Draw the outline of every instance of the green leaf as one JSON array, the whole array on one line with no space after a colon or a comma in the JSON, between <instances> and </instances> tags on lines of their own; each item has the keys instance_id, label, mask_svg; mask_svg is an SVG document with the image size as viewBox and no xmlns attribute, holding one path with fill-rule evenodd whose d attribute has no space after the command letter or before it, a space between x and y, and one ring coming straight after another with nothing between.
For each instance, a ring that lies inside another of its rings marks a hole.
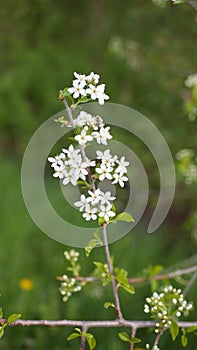
<instances>
[{"instance_id":1,"label":"green leaf","mask_svg":"<svg viewBox=\"0 0 197 350\"><path fill-rule=\"evenodd\" d=\"M120 287L124 289L124 290L130 294L135 294L135 288L131 285L125 286L127 285L121 285Z\"/></svg>"},{"instance_id":2,"label":"green leaf","mask_svg":"<svg viewBox=\"0 0 197 350\"><path fill-rule=\"evenodd\" d=\"M111 221L111 222L116 223L118 221L134 222L135 222L135 221L131 214L126 212L123 212L119 214L112 220Z\"/></svg>"},{"instance_id":3,"label":"green leaf","mask_svg":"<svg viewBox=\"0 0 197 350\"><path fill-rule=\"evenodd\" d=\"M121 275L117 275L116 277L115 275L115 279L122 285L130 286L129 285L128 280L125 276Z\"/></svg>"},{"instance_id":4,"label":"green leaf","mask_svg":"<svg viewBox=\"0 0 197 350\"><path fill-rule=\"evenodd\" d=\"M69 341L76 338L81 337L81 334L77 333L74 333L70 334L70 336L68 336L67 340Z\"/></svg>"},{"instance_id":5,"label":"green leaf","mask_svg":"<svg viewBox=\"0 0 197 350\"><path fill-rule=\"evenodd\" d=\"M3 310L1 306L0 309L0 318L3 318Z\"/></svg>"},{"instance_id":6,"label":"green leaf","mask_svg":"<svg viewBox=\"0 0 197 350\"><path fill-rule=\"evenodd\" d=\"M16 320L20 319L21 315L22 314L13 314L8 317L8 322L9 324L16 321Z\"/></svg>"},{"instance_id":7,"label":"green leaf","mask_svg":"<svg viewBox=\"0 0 197 350\"><path fill-rule=\"evenodd\" d=\"M142 340L136 337L130 339L130 343L138 343L142 341Z\"/></svg>"},{"instance_id":8,"label":"green leaf","mask_svg":"<svg viewBox=\"0 0 197 350\"><path fill-rule=\"evenodd\" d=\"M130 338L128 334L125 332L119 332L118 335L121 340L125 342L130 342Z\"/></svg>"},{"instance_id":9,"label":"green leaf","mask_svg":"<svg viewBox=\"0 0 197 350\"><path fill-rule=\"evenodd\" d=\"M63 91L64 98L65 97L72 95L70 94L72 93L68 92L69 86L68 88L64 88Z\"/></svg>"},{"instance_id":10,"label":"green leaf","mask_svg":"<svg viewBox=\"0 0 197 350\"><path fill-rule=\"evenodd\" d=\"M77 102L77 104L86 103L90 101L92 99L85 97L81 97L83 98L79 98Z\"/></svg>"},{"instance_id":11,"label":"green leaf","mask_svg":"<svg viewBox=\"0 0 197 350\"><path fill-rule=\"evenodd\" d=\"M188 327L186 330L187 333L191 333L196 331L197 330L197 326L191 326L193 327Z\"/></svg>"},{"instance_id":12,"label":"green leaf","mask_svg":"<svg viewBox=\"0 0 197 350\"><path fill-rule=\"evenodd\" d=\"M0 339L3 337L4 333L4 327L0 327Z\"/></svg>"},{"instance_id":13,"label":"green leaf","mask_svg":"<svg viewBox=\"0 0 197 350\"><path fill-rule=\"evenodd\" d=\"M172 338L173 342L175 340L179 333L179 327L177 323L178 322L176 322L173 320L171 320L170 331Z\"/></svg>"},{"instance_id":14,"label":"green leaf","mask_svg":"<svg viewBox=\"0 0 197 350\"><path fill-rule=\"evenodd\" d=\"M93 249L98 245L102 245L102 241L99 235L100 229L97 229L93 234L93 235L95 238L91 240L85 248L85 253L88 258L90 254Z\"/></svg>"},{"instance_id":15,"label":"green leaf","mask_svg":"<svg viewBox=\"0 0 197 350\"><path fill-rule=\"evenodd\" d=\"M185 347L187 346L188 342L188 340L187 336L183 334L181 337L182 346Z\"/></svg>"},{"instance_id":16,"label":"green leaf","mask_svg":"<svg viewBox=\"0 0 197 350\"><path fill-rule=\"evenodd\" d=\"M88 343L90 350L93 350L96 346L96 341L93 334L89 333L84 333L84 335Z\"/></svg>"},{"instance_id":17,"label":"green leaf","mask_svg":"<svg viewBox=\"0 0 197 350\"><path fill-rule=\"evenodd\" d=\"M90 257L89 256L92 251L97 245L97 240L93 239L92 239L85 248L85 251L86 257Z\"/></svg>"},{"instance_id":18,"label":"green leaf","mask_svg":"<svg viewBox=\"0 0 197 350\"><path fill-rule=\"evenodd\" d=\"M116 306L111 302L105 302L104 304L104 308L107 309L110 307L114 308Z\"/></svg>"}]
</instances>

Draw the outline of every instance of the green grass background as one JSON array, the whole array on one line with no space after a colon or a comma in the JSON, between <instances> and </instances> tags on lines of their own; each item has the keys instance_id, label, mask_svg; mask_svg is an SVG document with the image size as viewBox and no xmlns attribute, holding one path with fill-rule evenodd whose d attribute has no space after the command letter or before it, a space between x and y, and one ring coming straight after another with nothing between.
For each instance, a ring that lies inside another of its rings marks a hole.
<instances>
[{"instance_id":1,"label":"green grass background","mask_svg":"<svg viewBox=\"0 0 197 350\"><path fill-rule=\"evenodd\" d=\"M59 89L64 87L71 82L73 71L88 73L92 70L101 74L112 102L128 105L146 115L160 129L169 145L174 158L177 151L182 148L196 148L195 124L188 121L183 105L188 93L184 85L185 78L196 71L196 60L197 48L195 44L197 31L195 13L189 5L168 6L164 9L155 6L149 1L138 0L106 1L82 1L74 2L70 0L55 2L51 0L38 0L31 2L9 0L0 4L1 55L0 60L1 75L0 86L0 144L1 148L0 163L1 174L0 191L1 204L0 217L0 284L1 302L6 316L13 312L21 313L23 319L58 319L62 318L81 319L114 319L113 310L104 310L103 302L112 298L109 287L104 293L99 285L86 286L80 294L76 294L67 304L62 303L56 276L65 273L64 249L70 249L50 239L39 230L32 221L23 202L20 181L20 171L23 154L30 138L40 124L62 108L61 104L57 97ZM147 171L151 190L148 207L140 224L130 233L121 240L110 245L111 252L115 257L116 264L128 270L130 276L138 276L147 265L161 264L167 267L188 265L187 259L196 254L196 241L191 234L191 227L187 222L195 209L196 195L196 185L186 186L182 179L178 178L175 197L171 210L165 222L156 233L149 235L146 231L149 220L158 196L159 182L158 170L151 154L139 140L132 138L132 148L139 156ZM0 342L0 350L21 349L78 349L77 340L69 343L65 340L72 329L56 328L30 328L6 329L6 335ZM150 285L138 286L136 295L130 296L122 292L120 296L125 317L135 319L147 318L143 313L143 305L145 298L150 292ZM129 347L117 338L118 329L93 330L98 343L97 349L125 349ZM87 275L92 271L94 259L104 261L103 249L96 249L88 260L81 249L82 274ZM50 189L50 194L54 199L54 203L58 208L59 199L49 168L46 172L46 182ZM180 339L174 344L170 342L170 338L166 333L161 341L161 349L181 349ZM19 286L20 279L25 277L33 280L34 288L31 292L24 292ZM138 335L144 339L144 343L153 340L151 332L140 331ZM188 294L188 298L196 300L197 287L195 283ZM191 336L187 349L194 350L196 342L195 336ZM116 137L128 144L127 133L116 133ZM121 44L118 50L113 46L113 42ZM190 319L196 319L196 311L192 312ZM175 264L186 260L186 264Z\"/></svg>"}]
</instances>

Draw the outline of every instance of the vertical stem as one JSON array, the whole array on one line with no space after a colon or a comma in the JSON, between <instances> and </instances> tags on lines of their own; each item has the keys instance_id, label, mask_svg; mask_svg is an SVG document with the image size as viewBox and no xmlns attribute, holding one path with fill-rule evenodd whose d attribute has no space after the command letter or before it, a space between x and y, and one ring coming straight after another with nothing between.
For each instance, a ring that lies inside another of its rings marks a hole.
<instances>
[{"instance_id":1,"label":"vertical stem","mask_svg":"<svg viewBox=\"0 0 197 350\"><path fill-rule=\"evenodd\" d=\"M134 338L136 334L136 329L135 328L131 328L131 338ZM134 343L130 344L130 350L133 350L134 348Z\"/></svg>"},{"instance_id":2,"label":"vertical stem","mask_svg":"<svg viewBox=\"0 0 197 350\"><path fill-rule=\"evenodd\" d=\"M161 337L165 330L163 328L158 334L153 345L152 350L156 349L155 348L158 344Z\"/></svg>"},{"instance_id":3,"label":"vertical stem","mask_svg":"<svg viewBox=\"0 0 197 350\"><path fill-rule=\"evenodd\" d=\"M74 124L72 113L72 111L67 102L65 98L61 100L62 101L67 112L69 119L71 125L75 136L77 133ZM94 180L92 176L89 168L87 168L89 181L90 181L93 190L95 193L96 188L95 187ZM87 158L85 153L84 146L79 144L79 146L83 161L86 162L87 160ZM61 94L61 91L60 92Z\"/></svg>"},{"instance_id":4,"label":"vertical stem","mask_svg":"<svg viewBox=\"0 0 197 350\"><path fill-rule=\"evenodd\" d=\"M81 340L80 346L80 350L85 350L86 339L84 335L82 335ZM84 325L82 328L82 332L86 332L87 330L87 329Z\"/></svg>"},{"instance_id":5,"label":"vertical stem","mask_svg":"<svg viewBox=\"0 0 197 350\"><path fill-rule=\"evenodd\" d=\"M106 229L106 223L103 223L101 227L102 227L103 242L104 244L105 253L108 266L110 275L111 275L111 279L114 298L115 305L117 318L120 320L124 319L123 318L121 310L120 304L117 287L114 274L112 263L111 261L109 249L107 236Z\"/></svg>"}]
</instances>

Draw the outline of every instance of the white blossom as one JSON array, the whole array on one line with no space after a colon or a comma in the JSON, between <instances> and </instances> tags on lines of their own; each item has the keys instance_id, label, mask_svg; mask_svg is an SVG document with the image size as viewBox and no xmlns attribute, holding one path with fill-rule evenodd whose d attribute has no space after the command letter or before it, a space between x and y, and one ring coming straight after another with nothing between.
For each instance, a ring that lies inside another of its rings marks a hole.
<instances>
[{"instance_id":1,"label":"white blossom","mask_svg":"<svg viewBox=\"0 0 197 350\"><path fill-rule=\"evenodd\" d=\"M92 133L92 135L95 139L96 138L98 144L102 144L107 145L107 141L108 139L112 139L112 135L109 133L110 127L108 127L104 128L103 125L98 132L96 131Z\"/></svg>"},{"instance_id":2,"label":"white blossom","mask_svg":"<svg viewBox=\"0 0 197 350\"><path fill-rule=\"evenodd\" d=\"M117 170L116 168L115 172L120 173L127 173L127 167L129 164L129 162L125 160L125 156L124 156L119 159L121 160L116 160L116 162L118 165Z\"/></svg>"},{"instance_id":3,"label":"white blossom","mask_svg":"<svg viewBox=\"0 0 197 350\"><path fill-rule=\"evenodd\" d=\"M100 75L96 74L93 72L91 72L86 78L88 83L93 83L94 85L98 84L100 77Z\"/></svg>"},{"instance_id":4,"label":"white blossom","mask_svg":"<svg viewBox=\"0 0 197 350\"><path fill-rule=\"evenodd\" d=\"M75 136L75 140L80 144L83 145L87 143L88 141L92 141L93 139L94 138L90 135L87 135L88 127L86 126L82 129L81 134L79 134Z\"/></svg>"},{"instance_id":5,"label":"white blossom","mask_svg":"<svg viewBox=\"0 0 197 350\"><path fill-rule=\"evenodd\" d=\"M54 170L55 172L53 174L54 177L58 177L58 178L62 179L64 178L65 168L63 165L57 166L58 165L54 166Z\"/></svg>"},{"instance_id":6,"label":"white blossom","mask_svg":"<svg viewBox=\"0 0 197 350\"><path fill-rule=\"evenodd\" d=\"M66 185L70 183L74 186L78 185L77 184L77 180L79 179L79 174L80 174L78 170L79 169L75 169L71 168L70 170L64 173L64 175L63 184Z\"/></svg>"},{"instance_id":7,"label":"white blossom","mask_svg":"<svg viewBox=\"0 0 197 350\"><path fill-rule=\"evenodd\" d=\"M111 197L111 193L112 192L108 191L104 193L102 191L101 194L101 198L100 202L102 205L106 204L110 204L110 201L113 201L117 198L112 196Z\"/></svg>"},{"instance_id":8,"label":"white blossom","mask_svg":"<svg viewBox=\"0 0 197 350\"><path fill-rule=\"evenodd\" d=\"M97 219L97 214L96 216L97 210L97 208L92 208L88 203L85 208L85 214L84 212L82 216L86 219L85 220L87 221L92 220L90 219L95 220Z\"/></svg>"},{"instance_id":9,"label":"white blossom","mask_svg":"<svg viewBox=\"0 0 197 350\"><path fill-rule=\"evenodd\" d=\"M110 154L110 150L108 149L103 152L99 151L96 151L97 157L97 159L101 159L102 164L107 165L105 166L110 166L110 167L115 165L115 162L117 158L116 154L115 156L113 156Z\"/></svg>"},{"instance_id":10,"label":"white blossom","mask_svg":"<svg viewBox=\"0 0 197 350\"><path fill-rule=\"evenodd\" d=\"M124 185L124 182L128 181L128 178L121 173L117 173L113 174L114 181L111 183L114 184L118 183L121 187L124 187L125 183Z\"/></svg>"},{"instance_id":11,"label":"white blossom","mask_svg":"<svg viewBox=\"0 0 197 350\"><path fill-rule=\"evenodd\" d=\"M80 201L75 202L74 205L80 208L79 209L80 212L83 211L88 204L89 203L89 199L84 196L86 195L82 194L80 200Z\"/></svg>"},{"instance_id":12,"label":"white blossom","mask_svg":"<svg viewBox=\"0 0 197 350\"><path fill-rule=\"evenodd\" d=\"M53 163L51 165L51 167L55 167L57 165L63 165L63 161L65 160L65 154L63 153L59 153L61 154L54 157L48 157L49 162Z\"/></svg>"},{"instance_id":13,"label":"white blossom","mask_svg":"<svg viewBox=\"0 0 197 350\"><path fill-rule=\"evenodd\" d=\"M90 95L91 95L91 99L94 100L98 99L99 104L102 105L104 104L104 101L109 99L109 96L104 93L105 88L105 84L102 84L97 86L90 84L88 88L86 89L86 93Z\"/></svg>"},{"instance_id":14,"label":"white blossom","mask_svg":"<svg viewBox=\"0 0 197 350\"><path fill-rule=\"evenodd\" d=\"M79 98L80 94L82 96L86 96L86 90L84 88L84 84L82 83L78 83L78 81L73 81L73 87L69 88L68 91L69 92L74 96L72 97L76 99Z\"/></svg>"},{"instance_id":15,"label":"white blossom","mask_svg":"<svg viewBox=\"0 0 197 350\"><path fill-rule=\"evenodd\" d=\"M111 210L112 206L111 204L106 205L108 206L100 205L99 217L103 217L107 223L110 219L110 218L115 216L116 214Z\"/></svg>"},{"instance_id":16,"label":"white blossom","mask_svg":"<svg viewBox=\"0 0 197 350\"><path fill-rule=\"evenodd\" d=\"M96 168L96 172L101 175L99 175L99 180L102 181L106 178L107 179L111 180L112 179L112 175L111 173L113 170L113 168L109 166L110 167L107 167L103 164L101 164L99 168Z\"/></svg>"},{"instance_id":17,"label":"white blossom","mask_svg":"<svg viewBox=\"0 0 197 350\"><path fill-rule=\"evenodd\" d=\"M102 194L100 190L101 189L96 189L94 192L89 190L88 193L90 195L89 200L90 201L92 205L94 205L98 204L101 199L101 194Z\"/></svg>"},{"instance_id":18,"label":"white blossom","mask_svg":"<svg viewBox=\"0 0 197 350\"><path fill-rule=\"evenodd\" d=\"M72 83L76 82L74 83L79 84L84 87L86 84L86 79L87 79L85 74L81 74L74 72L74 75L76 79L72 81L74 82Z\"/></svg>"}]
</instances>

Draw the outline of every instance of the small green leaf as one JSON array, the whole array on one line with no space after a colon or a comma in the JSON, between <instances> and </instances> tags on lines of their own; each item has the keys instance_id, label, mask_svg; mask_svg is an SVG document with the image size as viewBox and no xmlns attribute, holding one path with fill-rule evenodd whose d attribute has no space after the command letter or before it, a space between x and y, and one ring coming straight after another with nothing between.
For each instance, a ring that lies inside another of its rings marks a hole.
<instances>
[{"instance_id":1,"label":"small green leaf","mask_svg":"<svg viewBox=\"0 0 197 350\"><path fill-rule=\"evenodd\" d=\"M124 290L130 294L135 294L135 288L131 285L125 286L127 285L121 285L120 287L124 289Z\"/></svg>"},{"instance_id":2,"label":"small green leaf","mask_svg":"<svg viewBox=\"0 0 197 350\"><path fill-rule=\"evenodd\" d=\"M4 333L4 327L0 327L0 339L3 337Z\"/></svg>"},{"instance_id":3,"label":"small green leaf","mask_svg":"<svg viewBox=\"0 0 197 350\"><path fill-rule=\"evenodd\" d=\"M68 91L69 88L65 88L64 87L63 92L64 97L70 96L72 94L69 92Z\"/></svg>"},{"instance_id":4,"label":"small green leaf","mask_svg":"<svg viewBox=\"0 0 197 350\"><path fill-rule=\"evenodd\" d=\"M85 253L88 258L90 254L93 249L98 245L102 245L102 241L99 235L100 229L97 229L93 234L93 235L95 238L91 240L85 248Z\"/></svg>"},{"instance_id":5,"label":"small green leaf","mask_svg":"<svg viewBox=\"0 0 197 350\"><path fill-rule=\"evenodd\" d=\"M81 97L83 98L79 98L77 102L77 104L86 103L90 101L92 99L85 97Z\"/></svg>"},{"instance_id":6,"label":"small green leaf","mask_svg":"<svg viewBox=\"0 0 197 350\"><path fill-rule=\"evenodd\" d=\"M197 326L191 326L193 327L188 327L186 330L187 333L191 333L197 331Z\"/></svg>"},{"instance_id":7,"label":"small green leaf","mask_svg":"<svg viewBox=\"0 0 197 350\"><path fill-rule=\"evenodd\" d=\"M111 221L111 222L116 223L118 221L134 222L135 222L135 221L131 214L126 212L123 212L119 214L112 220Z\"/></svg>"},{"instance_id":8,"label":"small green leaf","mask_svg":"<svg viewBox=\"0 0 197 350\"><path fill-rule=\"evenodd\" d=\"M93 334L89 333L85 333L84 335L88 343L90 350L93 350L96 346L96 341Z\"/></svg>"},{"instance_id":9,"label":"small green leaf","mask_svg":"<svg viewBox=\"0 0 197 350\"><path fill-rule=\"evenodd\" d=\"M97 245L97 241L96 239L92 239L85 248L85 251L86 257L90 257L89 256L92 251Z\"/></svg>"},{"instance_id":10,"label":"small green leaf","mask_svg":"<svg viewBox=\"0 0 197 350\"><path fill-rule=\"evenodd\" d=\"M121 340L125 342L130 342L130 338L128 334L125 332L119 332L118 335Z\"/></svg>"},{"instance_id":11,"label":"small green leaf","mask_svg":"<svg viewBox=\"0 0 197 350\"><path fill-rule=\"evenodd\" d=\"M3 318L3 310L1 306L0 309L0 318Z\"/></svg>"},{"instance_id":12,"label":"small green leaf","mask_svg":"<svg viewBox=\"0 0 197 350\"><path fill-rule=\"evenodd\" d=\"M81 334L77 333L72 333L71 335L70 333L70 337L69 335L67 339L69 341L73 339L77 338L81 336Z\"/></svg>"},{"instance_id":13,"label":"small green leaf","mask_svg":"<svg viewBox=\"0 0 197 350\"><path fill-rule=\"evenodd\" d=\"M173 320L171 320L170 331L172 338L173 342L175 340L179 333L179 327L177 323L178 322L176 322Z\"/></svg>"},{"instance_id":14,"label":"small green leaf","mask_svg":"<svg viewBox=\"0 0 197 350\"><path fill-rule=\"evenodd\" d=\"M136 337L130 339L130 343L140 343L142 340Z\"/></svg>"},{"instance_id":15,"label":"small green leaf","mask_svg":"<svg viewBox=\"0 0 197 350\"><path fill-rule=\"evenodd\" d=\"M111 302L105 302L104 304L104 308L107 309L110 307L114 308L116 306Z\"/></svg>"},{"instance_id":16,"label":"small green leaf","mask_svg":"<svg viewBox=\"0 0 197 350\"><path fill-rule=\"evenodd\" d=\"M8 317L8 322L9 324L14 322L19 319L20 319L21 315L22 314L13 314Z\"/></svg>"},{"instance_id":17,"label":"small green leaf","mask_svg":"<svg viewBox=\"0 0 197 350\"><path fill-rule=\"evenodd\" d=\"M188 342L188 340L187 336L183 334L181 337L182 346L185 347L187 346Z\"/></svg>"},{"instance_id":18,"label":"small green leaf","mask_svg":"<svg viewBox=\"0 0 197 350\"><path fill-rule=\"evenodd\" d=\"M128 280L125 276L121 275L117 275L116 277L115 275L115 279L122 285L130 286L129 285Z\"/></svg>"}]
</instances>

